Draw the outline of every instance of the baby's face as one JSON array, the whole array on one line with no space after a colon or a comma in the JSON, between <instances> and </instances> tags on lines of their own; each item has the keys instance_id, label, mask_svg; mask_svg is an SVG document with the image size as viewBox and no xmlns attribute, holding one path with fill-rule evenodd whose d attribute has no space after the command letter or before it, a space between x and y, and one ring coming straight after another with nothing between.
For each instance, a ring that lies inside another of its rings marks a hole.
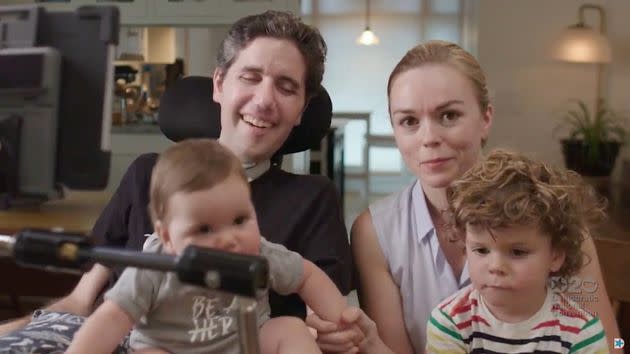
<instances>
[{"instance_id":1,"label":"baby's face","mask_svg":"<svg viewBox=\"0 0 630 354\"><path fill-rule=\"evenodd\" d=\"M188 193L180 192L173 195L168 202L168 214L166 224L158 232L167 251L174 254L180 254L189 244L229 252L255 255L259 254L260 242L260 233L254 207L251 201L249 187L242 179L236 176L230 176L212 188Z\"/></svg>"}]
</instances>

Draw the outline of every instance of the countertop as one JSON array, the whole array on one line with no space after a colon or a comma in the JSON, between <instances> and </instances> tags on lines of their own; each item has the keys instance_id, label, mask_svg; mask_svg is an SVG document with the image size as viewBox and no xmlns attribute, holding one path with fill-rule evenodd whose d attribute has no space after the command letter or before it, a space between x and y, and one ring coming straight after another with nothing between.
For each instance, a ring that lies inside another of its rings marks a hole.
<instances>
[{"instance_id":1,"label":"countertop","mask_svg":"<svg viewBox=\"0 0 630 354\"><path fill-rule=\"evenodd\" d=\"M94 192L74 191L69 191L63 199L50 201L38 206L24 207L0 211L0 233L14 234L24 228L37 228L61 230L83 234L88 234L91 230L95 222L111 197L111 193L103 191Z\"/></svg>"},{"instance_id":2,"label":"countertop","mask_svg":"<svg viewBox=\"0 0 630 354\"><path fill-rule=\"evenodd\" d=\"M87 192L69 191L64 199L51 201L35 207L12 209L0 211L0 234L13 235L25 228L53 229L70 233L88 235L97 219L111 197L111 193L103 192ZM0 277L0 294L7 294L13 299L15 314L19 316L26 314L19 301L19 296L58 297L68 295L79 279L79 275L44 271L40 269L26 268L15 263L12 259L0 258L0 266L3 270Z\"/></svg>"}]
</instances>

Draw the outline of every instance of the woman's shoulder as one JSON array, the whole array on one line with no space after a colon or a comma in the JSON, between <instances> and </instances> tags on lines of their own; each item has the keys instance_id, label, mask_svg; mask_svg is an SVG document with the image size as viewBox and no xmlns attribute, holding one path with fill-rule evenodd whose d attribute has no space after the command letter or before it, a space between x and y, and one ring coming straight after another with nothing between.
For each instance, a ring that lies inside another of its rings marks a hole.
<instances>
[{"instance_id":1,"label":"woman's shoulder","mask_svg":"<svg viewBox=\"0 0 630 354\"><path fill-rule=\"evenodd\" d=\"M408 239L408 230L410 227L409 215L412 210L411 196L416 184L415 181L400 191L389 195L373 203L355 219L352 228L353 239L366 238L377 243L387 259L390 259L389 252L390 249L400 249L401 245L406 243L400 241Z\"/></svg>"},{"instance_id":2,"label":"woman's shoulder","mask_svg":"<svg viewBox=\"0 0 630 354\"><path fill-rule=\"evenodd\" d=\"M357 237L364 239L367 236L362 236L366 234L375 235L375 231L370 211L366 209L357 216L353 222L351 230L351 236L353 239ZM357 235L362 235L358 237Z\"/></svg>"},{"instance_id":3,"label":"woman's shoulder","mask_svg":"<svg viewBox=\"0 0 630 354\"><path fill-rule=\"evenodd\" d=\"M372 215L373 218L378 218L382 217L389 219L398 215L404 210L408 208L412 205L412 193L418 181L414 181L399 191L386 196L370 204L369 211Z\"/></svg>"}]
</instances>

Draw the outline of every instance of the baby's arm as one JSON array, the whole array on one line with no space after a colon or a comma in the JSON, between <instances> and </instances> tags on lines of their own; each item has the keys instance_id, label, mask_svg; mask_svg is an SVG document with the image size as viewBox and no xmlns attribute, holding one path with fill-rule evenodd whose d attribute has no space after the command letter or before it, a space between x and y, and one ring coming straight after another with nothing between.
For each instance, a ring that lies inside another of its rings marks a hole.
<instances>
[{"instance_id":1,"label":"baby's arm","mask_svg":"<svg viewBox=\"0 0 630 354\"><path fill-rule=\"evenodd\" d=\"M132 319L122 308L112 301L105 301L86 321L75 335L73 340L66 353L74 354L85 353L111 353L132 328L135 322Z\"/></svg>"},{"instance_id":2,"label":"baby's arm","mask_svg":"<svg viewBox=\"0 0 630 354\"><path fill-rule=\"evenodd\" d=\"M348 307L346 300L332 281L323 271L311 262L307 260L303 260L303 275L302 282L297 292L304 301L321 319L335 323L340 323L341 315L344 310Z\"/></svg>"}]
</instances>

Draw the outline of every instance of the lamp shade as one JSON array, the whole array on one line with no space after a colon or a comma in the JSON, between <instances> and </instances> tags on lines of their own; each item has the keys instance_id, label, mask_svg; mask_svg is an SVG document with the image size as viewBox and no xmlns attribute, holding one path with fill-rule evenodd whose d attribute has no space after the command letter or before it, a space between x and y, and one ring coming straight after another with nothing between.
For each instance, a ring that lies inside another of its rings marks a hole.
<instances>
[{"instance_id":1,"label":"lamp shade","mask_svg":"<svg viewBox=\"0 0 630 354\"><path fill-rule=\"evenodd\" d=\"M379 44L380 40L379 39L369 27L367 27L357 39L357 44L366 45L366 46L375 45Z\"/></svg>"},{"instance_id":2,"label":"lamp shade","mask_svg":"<svg viewBox=\"0 0 630 354\"><path fill-rule=\"evenodd\" d=\"M612 57L610 45L608 39L602 34L587 26L581 25L576 25L568 28L560 35L553 48L553 57L557 60L580 63L606 63L610 62Z\"/></svg>"}]
</instances>

